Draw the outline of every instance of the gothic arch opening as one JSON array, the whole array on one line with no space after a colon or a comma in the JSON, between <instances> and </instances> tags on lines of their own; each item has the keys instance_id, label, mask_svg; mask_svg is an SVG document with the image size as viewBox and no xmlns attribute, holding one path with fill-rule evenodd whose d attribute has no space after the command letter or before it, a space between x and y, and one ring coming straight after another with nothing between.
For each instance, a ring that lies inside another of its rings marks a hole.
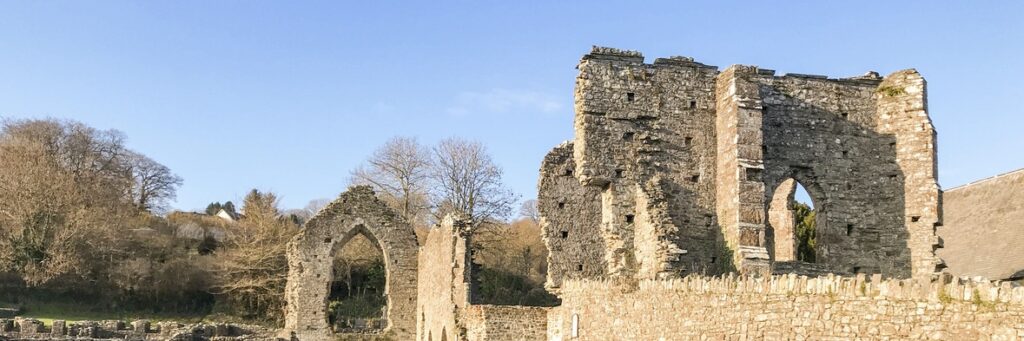
<instances>
[{"instance_id":1,"label":"gothic arch opening","mask_svg":"<svg viewBox=\"0 0 1024 341\"><path fill-rule=\"evenodd\" d=\"M787 178L778 184L772 194L768 212L769 241L768 250L773 261L780 262L787 262L796 261L810 263L815 263L818 259L818 231L824 227L819 223L826 220L821 218L825 213L816 203L822 201L811 193L816 192L793 178Z\"/></svg>"},{"instance_id":2,"label":"gothic arch opening","mask_svg":"<svg viewBox=\"0 0 1024 341\"><path fill-rule=\"evenodd\" d=\"M371 322L370 327L396 339L412 339L416 332L417 259L418 243L413 229L382 201L366 185L351 188L306 223L300 233L288 245L289 272L285 292L286 302L285 329L303 340L324 340L333 338L334 330L333 322L338 322L338 315L332 316L329 305L332 300L347 302L337 298L355 290L339 290L340 285L335 277L341 274L335 268L336 252L344 253L356 243L370 246L373 254L379 254L380 263L374 266L384 274L375 275L378 283L364 285L360 292L365 298L380 293L375 299L384 300L376 327ZM373 315L377 310L371 308L363 310ZM362 329L368 329L364 322ZM380 284L381 275L384 283Z\"/></svg>"},{"instance_id":3,"label":"gothic arch opening","mask_svg":"<svg viewBox=\"0 0 1024 341\"><path fill-rule=\"evenodd\" d=\"M326 307L328 322L334 332L377 332L387 326L386 314L387 304L386 294L387 280L386 262L384 253L375 237L363 225L357 225L340 241L334 245L332 253L332 273Z\"/></svg>"}]
</instances>

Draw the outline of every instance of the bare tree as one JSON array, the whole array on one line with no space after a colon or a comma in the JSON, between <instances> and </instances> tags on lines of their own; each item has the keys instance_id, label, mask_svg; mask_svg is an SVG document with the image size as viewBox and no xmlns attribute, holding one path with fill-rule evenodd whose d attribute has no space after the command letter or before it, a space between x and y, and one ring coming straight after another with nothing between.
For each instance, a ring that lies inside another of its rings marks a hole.
<instances>
[{"instance_id":1,"label":"bare tree","mask_svg":"<svg viewBox=\"0 0 1024 341\"><path fill-rule=\"evenodd\" d=\"M435 184L435 191L436 219L450 212L457 212L469 216L475 224L479 225L507 218L518 197L503 185L502 179L503 171L494 162L481 142L452 138L441 140L433 149L434 162L431 174Z\"/></svg>"},{"instance_id":2,"label":"bare tree","mask_svg":"<svg viewBox=\"0 0 1024 341\"><path fill-rule=\"evenodd\" d=\"M183 182L182 178L172 173L169 168L141 154L134 152L129 152L126 157L133 181L129 193L133 203L138 209L149 211L165 208L168 200L173 199L176 195L176 190Z\"/></svg>"},{"instance_id":3,"label":"bare tree","mask_svg":"<svg viewBox=\"0 0 1024 341\"><path fill-rule=\"evenodd\" d=\"M537 200L531 199L523 202L521 206L519 214L523 217L529 219L535 223L539 222L540 215L539 210L537 206Z\"/></svg>"},{"instance_id":4,"label":"bare tree","mask_svg":"<svg viewBox=\"0 0 1024 341\"><path fill-rule=\"evenodd\" d=\"M401 137L394 137L388 141L374 152L366 162L351 173L351 184L356 185L371 185L379 196L397 210L411 225L416 226L425 225L426 215L429 206L427 191L431 161L429 151L413 138Z\"/></svg>"}]
</instances>

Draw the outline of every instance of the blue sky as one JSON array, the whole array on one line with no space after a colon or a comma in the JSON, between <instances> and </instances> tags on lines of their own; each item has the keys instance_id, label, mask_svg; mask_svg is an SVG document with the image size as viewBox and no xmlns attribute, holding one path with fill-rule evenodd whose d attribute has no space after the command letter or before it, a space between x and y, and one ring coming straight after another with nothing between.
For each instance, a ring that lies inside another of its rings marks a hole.
<instances>
[{"instance_id":1,"label":"blue sky","mask_svg":"<svg viewBox=\"0 0 1024 341\"><path fill-rule=\"evenodd\" d=\"M396 135L415 136L427 144L452 135L483 141L506 172L507 184L526 198L534 196L540 160L549 149L572 136L572 94L576 62L593 44L640 50L648 59L681 54L723 68L732 64L758 65L784 72L853 76L872 70L884 73L915 67L929 80L929 109L939 133L939 179L944 188L1024 167L1024 32L1024 2L962 2L909 1L664 2L476 1L344 2L251 1L5 1L0 3L0 116L8 118L52 117L78 120L99 128L121 130L129 137L129 146L167 165L185 179L174 207L199 210L211 201L238 200L252 187L279 192L285 207L302 207L311 199L337 196L347 185L348 172L386 139Z\"/></svg>"}]
</instances>

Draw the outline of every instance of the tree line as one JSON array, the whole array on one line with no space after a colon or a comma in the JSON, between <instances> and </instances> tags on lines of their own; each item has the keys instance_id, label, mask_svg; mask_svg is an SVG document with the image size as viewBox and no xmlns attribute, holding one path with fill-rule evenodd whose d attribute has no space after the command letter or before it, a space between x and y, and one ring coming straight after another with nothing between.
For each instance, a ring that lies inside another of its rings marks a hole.
<instances>
[{"instance_id":1,"label":"tree line","mask_svg":"<svg viewBox=\"0 0 1024 341\"><path fill-rule=\"evenodd\" d=\"M212 203L201 213L167 211L183 180L165 166L125 146L122 132L94 129L77 121L45 120L7 120L0 123L0 293L0 302L70 298L92 309L160 312L171 311L277 323L282 316L284 283L287 272L286 244L301 228L301 224L329 201L316 199L303 209L281 210L275 193L251 190L238 211L230 201ZM428 147L411 138L397 137L388 141L349 174L351 185L371 185L382 198L414 226L420 236L446 213L459 213L471 217L481 233L478 261L490 271L481 286L494 302L519 303L530 293L536 298L545 270L546 251L541 244L536 220L528 217L508 222L518 197L502 183L502 171L479 142L450 138ZM337 281L348 282L349 292L374 292L351 287L353 278L376 278L373 258L365 256L378 251L369 243L354 243L336 257ZM229 221L212 216L223 209L238 220Z\"/></svg>"}]
</instances>

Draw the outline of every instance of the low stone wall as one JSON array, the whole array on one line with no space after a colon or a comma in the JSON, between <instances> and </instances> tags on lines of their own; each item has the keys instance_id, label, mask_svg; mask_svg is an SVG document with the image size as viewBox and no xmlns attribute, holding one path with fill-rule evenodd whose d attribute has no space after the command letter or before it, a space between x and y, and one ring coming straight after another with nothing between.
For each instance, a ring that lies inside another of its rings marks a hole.
<instances>
[{"instance_id":1,"label":"low stone wall","mask_svg":"<svg viewBox=\"0 0 1024 341\"><path fill-rule=\"evenodd\" d=\"M834 277L811 278L793 275L762 278L710 278L693 276L678 280L648 281L621 284L605 281L566 281L563 286L562 305L549 312L548 340L609 340L768 339L859 339L1015 340L1024 338L1024 287L1008 282L967 282L947 276L935 281L882 280L880 276Z\"/></svg>"},{"instance_id":2,"label":"low stone wall","mask_svg":"<svg viewBox=\"0 0 1024 341\"><path fill-rule=\"evenodd\" d=\"M16 318L12 319L0 319L0 340L76 340L80 339L97 340L143 340L147 341L210 340L277 340L273 330L258 326L219 323L213 324L185 324L170 322L151 323L145 320L140 320L129 323L117 320L97 321L80 321L71 323L61 320L55 320L49 327L37 319Z\"/></svg>"},{"instance_id":3,"label":"low stone wall","mask_svg":"<svg viewBox=\"0 0 1024 341\"><path fill-rule=\"evenodd\" d=\"M552 308L540 307L514 306L480 305L471 305L465 309L465 313L461 316L466 326L468 340L504 341L533 340L546 340L548 311Z\"/></svg>"}]
</instances>

